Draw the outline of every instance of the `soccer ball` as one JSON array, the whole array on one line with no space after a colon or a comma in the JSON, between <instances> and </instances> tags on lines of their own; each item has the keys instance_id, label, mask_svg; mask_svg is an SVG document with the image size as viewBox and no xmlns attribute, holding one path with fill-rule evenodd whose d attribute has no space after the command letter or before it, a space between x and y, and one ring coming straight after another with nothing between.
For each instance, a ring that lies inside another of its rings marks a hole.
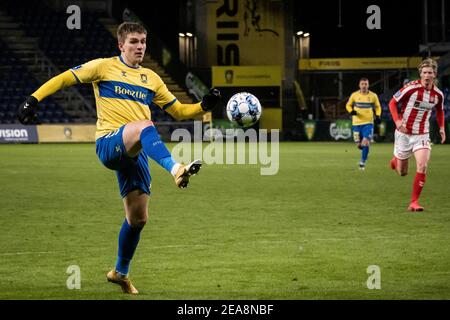
<instances>
[{"instance_id":1,"label":"soccer ball","mask_svg":"<svg viewBox=\"0 0 450 320\"><path fill-rule=\"evenodd\" d=\"M245 92L241 92L232 96L229 100L226 107L227 115L230 121L237 124L242 127L249 127L253 125L260 119L262 112L262 108L260 103L258 99L253 95L249 93Z\"/></svg>"}]
</instances>

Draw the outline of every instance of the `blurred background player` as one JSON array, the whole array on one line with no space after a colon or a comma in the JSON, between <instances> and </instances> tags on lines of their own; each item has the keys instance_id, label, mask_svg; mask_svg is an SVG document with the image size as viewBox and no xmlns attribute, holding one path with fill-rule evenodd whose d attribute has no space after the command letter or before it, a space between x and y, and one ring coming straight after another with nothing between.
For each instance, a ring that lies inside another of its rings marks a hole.
<instances>
[{"instance_id":1,"label":"blurred background player","mask_svg":"<svg viewBox=\"0 0 450 320\"><path fill-rule=\"evenodd\" d=\"M147 221L151 179L147 157L151 158L173 175L177 186L181 188L187 187L190 177L198 172L202 162L198 160L186 165L175 162L159 135L151 120L149 105L153 102L178 120L194 118L215 107L220 102L220 92L214 88L204 96L202 102L194 104L181 104L169 91L159 76L151 70L140 66L145 56L147 30L138 23L124 22L117 29L118 44L121 54L117 57L96 59L66 71L48 81L37 90L19 107L18 118L21 123L28 124L33 122L39 102L63 88L80 83L93 83L97 112L96 149L97 156L106 167L116 172L125 210L126 217L119 234L117 263L115 267L107 275L108 281L119 284L124 293L138 294L128 277L130 263L140 238L140 233Z\"/></svg>"},{"instance_id":2,"label":"blurred background player","mask_svg":"<svg viewBox=\"0 0 450 320\"><path fill-rule=\"evenodd\" d=\"M377 94L369 90L369 80L366 78L361 78L359 82L359 90L352 93L346 105L346 109L352 116L352 127L354 140L362 153L359 165L360 170L364 170L367 159L368 158L370 141L372 140L374 125L373 109L375 109L375 123L380 124L381 106Z\"/></svg>"},{"instance_id":3,"label":"blurred background player","mask_svg":"<svg viewBox=\"0 0 450 320\"><path fill-rule=\"evenodd\" d=\"M446 138L444 125L443 94L433 83L437 75L437 63L433 60L429 58L421 62L418 68L420 79L411 82L407 84L394 95L389 104L389 108L396 127L395 135L394 156L391 160L390 164L392 169L397 171L401 176L405 176L408 171L408 161L413 153L416 160L416 175L414 180L411 200L408 211L423 211L424 209L418 202L421 193L425 183L427 167L430 157L431 149L429 133L429 121L433 107L435 108L437 121L441 138L441 143L444 143ZM397 108L401 103L401 112L399 116Z\"/></svg>"}]
</instances>

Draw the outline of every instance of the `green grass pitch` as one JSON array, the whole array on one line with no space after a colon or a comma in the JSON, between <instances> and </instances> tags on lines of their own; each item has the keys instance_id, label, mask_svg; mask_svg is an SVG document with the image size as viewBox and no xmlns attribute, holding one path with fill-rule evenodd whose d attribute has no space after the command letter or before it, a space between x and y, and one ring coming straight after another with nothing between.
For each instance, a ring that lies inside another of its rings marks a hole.
<instances>
[{"instance_id":1,"label":"green grass pitch","mask_svg":"<svg viewBox=\"0 0 450 320\"><path fill-rule=\"evenodd\" d=\"M0 299L450 299L450 146L434 145L427 178L421 202L427 210L422 213L406 212L414 174L401 178L389 169L393 144L373 144L366 171L358 171L359 152L352 143L280 143L280 170L276 176L260 176L259 165L205 165L199 175L193 178L189 190L178 190L171 176L152 162L152 195L149 208L150 216L131 266L131 278L141 294L135 297L123 295L118 287L106 281L105 274L115 263L118 234L124 215L114 173L103 167L97 159L94 144L0 145ZM79 265L81 272L81 290L69 290L65 284L69 276L66 271L70 265ZM381 289L369 290L366 285L369 265L378 265L381 271Z\"/></svg>"}]
</instances>

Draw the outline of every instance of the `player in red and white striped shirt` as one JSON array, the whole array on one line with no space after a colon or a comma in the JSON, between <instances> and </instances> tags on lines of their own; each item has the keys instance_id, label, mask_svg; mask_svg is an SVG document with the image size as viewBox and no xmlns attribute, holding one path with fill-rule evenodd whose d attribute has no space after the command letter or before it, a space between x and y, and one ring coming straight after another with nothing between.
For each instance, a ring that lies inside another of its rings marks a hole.
<instances>
[{"instance_id":1,"label":"player in red and white striped shirt","mask_svg":"<svg viewBox=\"0 0 450 320\"><path fill-rule=\"evenodd\" d=\"M431 150L429 134L429 121L433 107L436 111L436 117L438 125L440 129L441 143L444 143L446 138L445 132L443 103L444 97L442 93L434 84L434 80L437 75L437 63L429 58L421 62L419 69L420 80L413 81L407 84L394 95L389 104L389 108L397 129L395 133L394 156L390 163L392 169L397 171L401 176L405 176L408 171L408 161L413 153L416 160L416 175L414 181L411 202L408 208L409 211L424 211L423 207L419 205L418 200L426 179L426 172ZM402 106L400 115L398 114L397 105L401 103Z\"/></svg>"}]
</instances>

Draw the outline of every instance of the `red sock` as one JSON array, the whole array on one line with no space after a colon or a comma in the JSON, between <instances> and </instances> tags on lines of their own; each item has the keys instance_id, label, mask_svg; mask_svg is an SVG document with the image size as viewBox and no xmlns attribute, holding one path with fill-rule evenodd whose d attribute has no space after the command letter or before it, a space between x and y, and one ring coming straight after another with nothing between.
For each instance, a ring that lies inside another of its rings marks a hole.
<instances>
[{"instance_id":1,"label":"red sock","mask_svg":"<svg viewBox=\"0 0 450 320\"><path fill-rule=\"evenodd\" d=\"M412 193L411 202L417 202L419 198L426 180L426 175L427 174L423 173L416 172L416 173L413 185L413 189Z\"/></svg>"},{"instance_id":2,"label":"red sock","mask_svg":"<svg viewBox=\"0 0 450 320\"><path fill-rule=\"evenodd\" d=\"M394 155L390 162L391 169L394 170L397 168L397 159Z\"/></svg>"}]
</instances>

